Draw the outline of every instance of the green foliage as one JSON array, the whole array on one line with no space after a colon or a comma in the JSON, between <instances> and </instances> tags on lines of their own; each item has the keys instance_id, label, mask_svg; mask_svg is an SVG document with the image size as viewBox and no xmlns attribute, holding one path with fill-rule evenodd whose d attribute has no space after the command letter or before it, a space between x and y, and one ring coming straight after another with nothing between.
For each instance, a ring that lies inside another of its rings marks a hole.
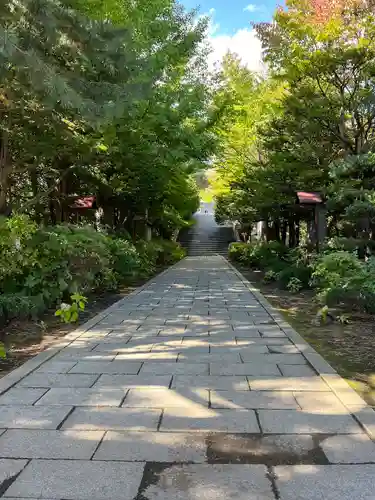
<instances>
[{"instance_id":1,"label":"green foliage","mask_svg":"<svg viewBox=\"0 0 375 500\"><path fill-rule=\"evenodd\" d=\"M0 342L0 359L6 359L7 355L6 349L4 343L2 342Z\"/></svg>"},{"instance_id":2,"label":"green foliage","mask_svg":"<svg viewBox=\"0 0 375 500\"><path fill-rule=\"evenodd\" d=\"M80 308L80 300L77 295L78 290L82 295L99 290L115 289L119 284L128 282L139 276L148 276L160 265L169 265L184 257L184 252L178 244L170 241L158 240L154 242L139 242L136 247L128 240L97 231L91 226L57 225L38 228L31 220L24 216L0 220L0 317L3 323L16 318L36 317L48 308L60 302L65 302L70 298L74 302L67 308L60 308L59 313L64 319L75 320Z\"/></svg>"},{"instance_id":3,"label":"green foliage","mask_svg":"<svg viewBox=\"0 0 375 500\"><path fill-rule=\"evenodd\" d=\"M304 286L302 282L299 278L295 277L292 277L289 281L286 288L290 291L290 292L295 293L299 292L303 287Z\"/></svg>"},{"instance_id":4,"label":"green foliage","mask_svg":"<svg viewBox=\"0 0 375 500\"><path fill-rule=\"evenodd\" d=\"M249 255L252 249L250 245L245 243L235 242L234 242L229 245L228 252L229 259L236 262L239 262L245 265Z\"/></svg>"},{"instance_id":5,"label":"green foliage","mask_svg":"<svg viewBox=\"0 0 375 500\"><path fill-rule=\"evenodd\" d=\"M54 315L60 317L63 322L68 323L72 323L77 322L79 318L79 314L85 310L85 306L87 302L87 298L84 296L77 293L71 295L70 300L71 298L71 304L65 303L61 303L59 308L56 311Z\"/></svg>"},{"instance_id":6,"label":"green foliage","mask_svg":"<svg viewBox=\"0 0 375 500\"><path fill-rule=\"evenodd\" d=\"M263 279L264 283L270 283L278 280L278 274L277 272L273 270L270 270L266 272Z\"/></svg>"},{"instance_id":7,"label":"green foliage","mask_svg":"<svg viewBox=\"0 0 375 500\"><path fill-rule=\"evenodd\" d=\"M159 266L171 265L184 258L186 254L184 249L177 242L162 240L154 240L148 242L144 241L138 242L136 245L137 251L140 257L140 269L142 274L146 276L152 273Z\"/></svg>"}]
</instances>

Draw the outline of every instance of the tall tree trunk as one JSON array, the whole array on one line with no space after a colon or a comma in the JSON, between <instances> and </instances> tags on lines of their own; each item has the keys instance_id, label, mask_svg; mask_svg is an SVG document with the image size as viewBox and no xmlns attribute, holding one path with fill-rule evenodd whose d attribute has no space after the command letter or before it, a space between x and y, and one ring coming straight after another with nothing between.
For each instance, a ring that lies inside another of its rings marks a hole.
<instances>
[{"instance_id":1,"label":"tall tree trunk","mask_svg":"<svg viewBox=\"0 0 375 500\"><path fill-rule=\"evenodd\" d=\"M7 199L9 187L9 178L11 171L11 167L9 158L8 139L8 133L5 131L3 131L0 138L0 214L7 214Z\"/></svg>"},{"instance_id":2,"label":"tall tree trunk","mask_svg":"<svg viewBox=\"0 0 375 500\"><path fill-rule=\"evenodd\" d=\"M287 231L287 222L284 218L282 225L282 227L281 240L284 245L286 245Z\"/></svg>"},{"instance_id":3,"label":"tall tree trunk","mask_svg":"<svg viewBox=\"0 0 375 500\"><path fill-rule=\"evenodd\" d=\"M296 232L294 216L289 219L289 248L294 248L296 245Z\"/></svg>"}]
</instances>

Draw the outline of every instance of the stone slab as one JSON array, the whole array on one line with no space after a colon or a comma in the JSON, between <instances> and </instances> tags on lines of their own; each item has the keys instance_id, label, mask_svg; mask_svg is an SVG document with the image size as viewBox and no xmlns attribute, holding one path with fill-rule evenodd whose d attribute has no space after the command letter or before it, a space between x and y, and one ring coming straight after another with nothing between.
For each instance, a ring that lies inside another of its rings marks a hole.
<instances>
[{"instance_id":1,"label":"stone slab","mask_svg":"<svg viewBox=\"0 0 375 500\"><path fill-rule=\"evenodd\" d=\"M256 363L228 364L210 363L210 375L231 376L241 375L250 376L266 376L281 377L281 373L277 366L270 363Z\"/></svg>"},{"instance_id":2,"label":"stone slab","mask_svg":"<svg viewBox=\"0 0 375 500\"><path fill-rule=\"evenodd\" d=\"M158 388L156 389L149 388L145 389L130 389L122 405L124 407L164 408L171 407L181 407L191 408L208 407L209 398L209 394L208 390L204 389L182 388L184 389L168 389Z\"/></svg>"},{"instance_id":3,"label":"stone slab","mask_svg":"<svg viewBox=\"0 0 375 500\"><path fill-rule=\"evenodd\" d=\"M41 365L34 373L66 373L70 370L76 365L76 361L56 361L53 357L52 359Z\"/></svg>"},{"instance_id":4,"label":"stone slab","mask_svg":"<svg viewBox=\"0 0 375 500\"><path fill-rule=\"evenodd\" d=\"M140 373L142 375L150 374L151 375L163 375L167 374L176 375L208 375L208 363L165 363L149 362L145 362L142 367Z\"/></svg>"},{"instance_id":5,"label":"stone slab","mask_svg":"<svg viewBox=\"0 0 375 500\"><path fill-rule=\"evenodd\" d=\"M28 497L41 499L54 498L62 498L72 500L133 500L137 493L142 478L144 463L126 463L82 461L78 463L74 460L33 460L23 471L6 492L5 497Z\"/></svg>"},{"instance_id":6,"label":"stone slab","mask_svg":"<svg viewBox=\"0 0 375 500\"><path fill-rule=\"evenodd\" d=\"M27 460L9 459L0 459L0 489L6 487L6 483L19 474L24 468L28 464Z\"/></svg>"},{"instance_id":7,"label":"stone slab","mask_svg":"<svg viewBox=\"0 0 375 500\"><path fill-rule=\"evenodd\" d=\"M32 429L56 429L71 410L71 407L47 407L25 406L2 406L0 410L0 428L19 429L19 428Z\"/></svg>"},{"instance_id":8,"label":"stone slab","mask_svg":"<svg viewBox=\"0 0 375 500\"><path fill-rule=\"evenodd\" d=\"M245 409L298 409L299 407L292 393L278 391L280 392L262 391L212 391L210 393L211 408Z\"/></svg>"},{"instance_id":9,"label":"stone slab","mask_svg":"<svg viewBox=\"0 0 375 500\"><path fill-rule=\"evenodd\" d=\"M372 439L375 440L375 411L371 408L367 406L355 406L353 407L347 406L352 413L359 421L365 430Z\"/></svg>"},{"instance_id":10,"label":"stone slab","mask_svg":"<svg viewBox=\"0 0 375 500\"><path fill-rule=\"evenodd\" d=\"M0 396L0 405L31 405L33 404L46 393L47 389L35 388L12 388L4 394Z\"/></svg>"},{"instance_id":11,"label":"stone slab","mask_svg":"<svg viewBox=\"0 0 375 500\"><path fill-rule=\"evenodd\" d=\"M199 376L185 375L178 375L173 377L171 388L177 388L177 389L186 387L207 389L224 390L249 390L249 385L245 376L205 376L197 375Z\"/></svg>"},{"instance_id":12,"label":"stone slab","mask_svg":"<svg viewBox=\"0 0 375 500\"><path fill-rule=\"evenodd\" d=\"M83 354L76 353L72 354L71 353L67 354L59 354L55 356L54 360L59 361L73 361L78 362L78 361L82 362L86 361L91 362L98 362L113 361L117 354L116 352L110 353L109 352L103 353L93 353L90 351L89 353Z\"/></svg>"},{"instance_id":13,"label":"stone slab","mask_svg":"<svg viewBox=\"0 0 375 500\"><path fill-rule=\"evenodd\" d=\"M312 392L307 391L303 392L295 392L293 393L298 403L303 410L306 410L310 413L319 412L338 414L345 414L350 412L346 408L335 395L334 393L330 392Z\"/></svg>"},{"instance_id":14,"label":"stone slab","mask_svg":"<svg viewBox=\"0 0 375 500\"><path fill-rule=\"evenodd\" d=\"M48 459L90 459L104 434L104 431L79 431L33 430L13 429L15 430L8 430L0 438L0 457L7 457L31 459L39 458Z\"/></svg>"},{"instance_id":15,"label":"stone slab","mask_svg":"<svg viewBox=\"0 0 375 500\"><path fill-rule=\"evenodd\" d=\"M36 406L53 405L84 406L118 406L119 407L127 392L120 389L115 389L79 388L52 388L36 404Z\"/></svg>"},{"instance_id":16,"label":"stone slab","mask_svg":"<svg viewBox=\"0 0 375 500\"><path fill-rule=\"evenodd\" d=\"M277 477L276 484L280 494L280 500L354 500L371 500L374 498L375 484L375 465L304 465L299 465L295 466L281 466L274 469Z\"/></svg>"},{"instance_id":17,"label":"stone slab","mask_svg":"<svg viewBox=\"0 0 375 500\"><path fill-rule=\"evenodd\" d=\"M249 362L262 363L267 363L288 365L306 365L306 361L304 357L300 354L270 354L270 353L262 355L256 354L246 348L240 350L241 357L245 363Z\"/></svg>"},{"instance_id":18,"label":"stone slab","mask_svg":"<svg viewBox=\"0 0 375 500\"><path fill-rule=\"evenodd\" d=\"M268 345L268 349L270 353L283 354L297 354L301 352L299 348L297 346L293 345Z\"/></svg>"},{"instance_id":19,"label":"stone slab","mask_svg":"<svg viewBox=\"0 0 375 500\"><path fill-rule=\"evenodd\" d=\"M318 375L314 377L284 377L264 378L248 377L251 390L263 390L296 391L325 392L330 392L329 388Z\"/></svg>"},{"instance_id":20,"label":"stone slab","mask_svg":"<svg viewBox=\"0 0 375 500\"><path fill-rule=\"evenodd\" d=\"M189 431L248 433L260 433L255 412L251 410L221 410L189 408L168 408L164 410L160 430L168 432L173 431L191 432Z\"/></svg>"},{"instance_id":21,"label":"stone slab","mask_svg":"<svg viewBox=\"0 0 375 500\"><path fill-rule=\"evenodd\" d=\"M242 363L242 361L239 354L233 353L211 354L204 354L193 352L192 353L188 352L188 353L184 352L179 354L178 358L178 362L189 363L208 363L229 364L233 364Z\"/></svg>"},{"instance_id":22,"label":"stone slab","mask_svg":"<svg viewBox=\"0 0 375 500\"><path fill-rule=\"evenodd\" d=\"M132 388L142 388L163 387L168 388L172 380L172 375L164 375L152 376L147 374L143 375L113 375L103 374L98 379L93 388L111 388L124 390Z\"/></svg>"},{"instance_id":23,"label":"stone slab","mask_svg":"<svg viewBox=\"0 0 375 500\"><path fill-rule=\"evenodd\" d=\"M70 372L70 373L91 374L125 374L134 375L138 373L142 365L142 362L122 361L102 362L96 361L98 362L78 362Z\"/></svg>"},{"instance_id":24,"label":"stone slab","mask_svg":"<svg viewBox=\"0 0 375 500\"><path fill-rule=\"evenodd\" d=\"M338 464L342 463L347 464L375 463L375 443L366 434L356 434L358 435L336 436L330 437L321 442L320 445L328 459L331 463Z\"/></svg>"},{"instance_id":25,"label":"stone slab","mask_svg":"<svg viewBox=\"0 0 375 500\"><path fill-rule=\"evenodd\" d=\"M259 410L260 425L264 433L275 434L328 434L332 433L347 434L356 434L364 432L351 416L346 414L342 415L321 413L311 413L300 410Z\"/></svg>"},{"instance_id":26,"label":"stone slab","mask_svg":"<svg viewBox=\"0 0 375 500\"><path fill-rule=\"evenodd\" d=\"M108 431L93 458L95 460L147 461L158 462L186 462L203 463L206 459L206 449L207 447L204 436L180 433L156 432L120 432Z\"/></svg>"},{"instance_id":27,"label":"stone slab","mask_svg":"<svg viewBox=\"0 0 375 500\"><path fill-rule=\"evenodd\" d=\"M295 463L315 463L314 460L322 459L326 461L322 450L318 455L316 441L312 436L306 435L256 435L216 433L210 435L207 439L208 446L207 451L207 457L210 462L229 463L264 463L268 465L281 465Z\"/></svg>"},{"instance_id":28,"label":"stone slab","mask_svg":"<svg viewBox=\"0 0 375 500\"><path fill-rule=\"evenodd\" d=\"M50 388L48 387L56 388L61 387L70 388L88 388L92 386L98 378L98 375L60 374L47 374L33 373L28 376L19 382L18 387L41 388Z\"/></svg>"},{"instance_id":29,"label":"stone slab","mask_svg":"<svg viewBox=\"0 0 375 500\"><path fill-rule=\"evenodd\" d=\"M62 429L85 430L110 430L153 431L157 429L161 414L161 409L129 408L108 408L93 407L89 408L76 408L63 424Z\"/></svg>"},{"instance_id":30,"label":"stone slab","mask_svg":"<svg viewBox=\"0 0 375 500\"><path fill-rule=\"evenodd\" d=\"M278 365L280 369L282 374L287 377L298 377L315 376L316 372L310 367L306 364L307 365L295 365L281 364L281 363Z\"/></svg>"},{"instance_id":31,"label":"stone slab","mask_svg":"<svg viewBox=\"0 0 375 500\"><path fill-rule=\"evenodd\" d=\"M200 499L215 500L274 500L271 483L267 477L267 469L262 465L202 464L192 465L175 465L159 472L153 481L144 488L143 495L148 500L196 500Z\"/></svg>"}]
</instances>

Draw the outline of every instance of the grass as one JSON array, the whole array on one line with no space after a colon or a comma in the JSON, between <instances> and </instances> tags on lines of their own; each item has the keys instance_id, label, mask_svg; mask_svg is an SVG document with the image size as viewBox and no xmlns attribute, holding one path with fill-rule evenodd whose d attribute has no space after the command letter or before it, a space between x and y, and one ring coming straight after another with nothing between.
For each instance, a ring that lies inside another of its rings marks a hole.
<instances>
[{"instance_id":1,"label":"grass","mask_svg":"<svg viewBox=\"0 0 375 500\"><path fill-rule=\"evenodd\" d=\"M253 283L304 339L312 345L367 402L370 406L375 406L375 324L372 316L361 314L352 314L348 324L333 323L318 326L313 321L319 308L314 299L314 293L310 291L304 291L294 294L285 290L280 290L276 283L266 284L262 283L263 273L238 267L240 271Z\"/></svg>"}]
</instances>

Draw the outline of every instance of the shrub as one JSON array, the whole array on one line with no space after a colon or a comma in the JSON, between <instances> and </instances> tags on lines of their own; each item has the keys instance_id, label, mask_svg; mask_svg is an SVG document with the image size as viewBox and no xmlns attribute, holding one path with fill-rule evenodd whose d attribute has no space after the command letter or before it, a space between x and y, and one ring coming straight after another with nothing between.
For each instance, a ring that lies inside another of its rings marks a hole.
<instances>
[{"instance_id":1,"label":"shrub","mask_svg":"<svg viewBox=\"0 0 375 500\"><path fill-rule=\"evenodd\" d=\"M230 260L241 263L246 264L247 257L250 252L251 252L252 248L253 247L249 244L244 243L240 242L234 242L229 245L228 252L228 256Z\"/></svg>"},{"instance_id":2,"label":"shrub","mask_svg":"<svg viewBox=\"0 0 375 500\"><path fill-rule=\"evenodd\" d=\"M278 280L281 286L287 288L291 280L296 279L300 282L301 286L300 289L309 287L309 285L312 273L312 268L302 262L297 262L286 267L278 273Z\"/></svg>"},{"instance_id":3,"label":"shrub","mask_svg":"<svg viewBox=\"0 0 375 500\"><path fill-rule=\"evenodd\" d=\"M153 272L156 267L159 266L170 265L175 263L184 258L186 254L184 249L180 245L179 243L167 240L158 240L148 241L150 242L142 241L137 243L136 248L140 256L140 267L143 274L147 275Z\"/></svg>"},{"instance_id":4,"label":"shrub","mask_svg":"<svg viewBox=\"0 0 375 500\"><path fill-rule=\"evenodd\" d=\"M176 242L167 240L158 240L157 243L161 249L158 254L157 263L159 265L171 265L179 261L186 256L186 251L182 248L180 244Z\"/></svg>"},{"instance_id":5,"label":"shrub","mask_svg":"<svg viewBox=\"0 0 375 500\"><path fill-rule=\"evenodd\" d=\"M270 270L266 272L263 279L264 283L270 283L276 281L278 278L278 273L272 270Z\"/></svg>"},{"instance_id":6,"label":"shrub","mask_svg":"<svg viewBox=\"0 0 375 500\"><path fill-rule=\"evenodd\" d=\"M57 225L52 227L39 228L25 216L0 220L0 316L3 323L14 318L36 317L47 308L65 300L75 293L85 294L100 289L115 289L118 284L136 276L149 276L157 265L166 265L176 262L185 255L178 243L160 240L153 242L139 242L136 248L128 239L115 236L109 236L105 233L96 231L92 226Z\"/></svg>"},{"instance_id":7,"label":"shrub","mask_svg":"<svg viewBox=\"0 0 375 500\"><path fill-rule=\"evenodd\" d=\"M295 277L292 277L289 281L287 285L287 289L291 292L295 293L301 290L302 290L303 286L304 286L301 280Z\"/></svg>"},{"instance_id":8,"label":"shrub","mask_svg":"<svg viewBox=\"0 0 375 500\"><path fill-rule=\"evenodd\" d=\"M112 259L112 265L116 281L122 281L127 278L134 277L139 271L141 267L141 259L134 245L126 239L114 238L108 238L108 244Z\"/></svg>"},{"instance_id":9,"label":"shrub","mask_svg":"<svg viewBox=\"0 0 375 500\"><path fill-rule=\"evenodd\" d=\"M363 290L366 285L368 274L365 263L361 261L354 255L347 252L342 251L324 255L318 260L316 267L312 275L313 281L319 292L318 297L320 301L328 305L333 305L342 302L351 302L359 304L363 301Z\"/></svg>"},{"instance_id":10,"label":"shrub","mask_svg":"<svg viewBox=\"0 0 375 500\"><path fill-rule=\"evenodd\" d=\"M284 268L288 259L289 249L284 245L276 241L273 241L265 243L258 243L254 245L251 254L250 264L252 267L256 267L260 269L271 269L275 271L278 271Z\"/></svg>"}]
</instances>

